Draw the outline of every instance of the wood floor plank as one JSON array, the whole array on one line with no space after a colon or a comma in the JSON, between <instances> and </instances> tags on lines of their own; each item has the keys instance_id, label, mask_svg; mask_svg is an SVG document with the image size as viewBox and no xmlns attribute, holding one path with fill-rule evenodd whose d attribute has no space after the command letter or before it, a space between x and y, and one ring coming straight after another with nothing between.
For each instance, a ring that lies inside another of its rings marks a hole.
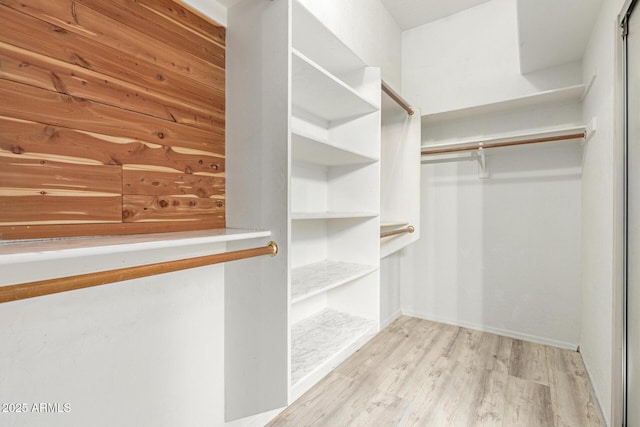
<instances>
[{"instance_id":1,"label":"wood floor plank","mask_svg":"<svg viewBox=\"0 0 640 427\"><path fill-rule=\"evenodd\" d=\"M509 374L515 377L536 382L543 385L549 385L549 379L545 346L540 344L532 343L520 340L513 340Z\"/></svg>"},{"instance_id":2,"label":"wood floor plank","mask_svg":"<svg viewBox=\"0 0 640 427\"><path fill-rule=\"evenodd\" d=\"M551 399L550 387L533 381L510 376L508 379L507 390L508 403L505 405L504 426L521 427L554 427L554 417Z\"/></svg>"},{"instance_id":3,"label":"wood floor plank","mask_svg":"<svg viewBox=\"0 0 640 427\"><path fill-rule=\"evenodd\" d=\"M368 426L473 427L597 427L604 425L579 353L573 352L476 331L402 316L394 322L268 425Z\"/></svg>"},{"instance_id":4,"label":"wood floor plank","mask_svg":"<svg viewBox=\"0 0 640 427\"><path fill-rule=\"evenodd\" d=\"M573 373L561 372L557 370L550 370L550 382L551 400L553 408L555 427L571 427L575 426L588 427L597 427L604 426L603 420L600 416L600 412L594 398L589 381L587 376Z\"/></svg>"},{"instance_id":5,"label":"wood floor plank","mask_svg":"<svg viewBox=\"0 0 640 427\"><path fill-rule=\"evenodd\" d=\"M442 356L444 349L449 347L450 343L457 334L458 327L440 324L428 330L428 334L419 337L417 342L398 356L387 359L387 363L381 366L377 366L375 370L376 384L381 389L405 398L412 399L418 394L425 379ZM369 380L374 376L370 374Z\"/></svg>"},{"instance_id":6,"label":"wood floor plank","mask_svg":"<svg viewBox=\"0 0 640 427\"><path fill-rule=\"evenodd\" d=\"M397 349L406 344L411 337L420 333L420 328L429 329L432 325L418 322L418 319L402 316L378 334L350 358L335 369L344 375L353 379L362 380L374 371L372 368L377 367L386 359L390 358L395 351L402 351Z\"/></svg>"},{"instance_id":7,"label":"wood floor plank","mask_svg":"<svg viewBox=\"0 0 640 427\"><path fill-rule=\"evenodd\" d=\"M380 391L366 383L354 381L337 372L333 372L323 379L316 388L307 393L298 401L298 405L304 411L292 410L286 410L267 426L273 427L280 426L293 426L297 427L310 426L358 426L367 427L377 425L397 425L405 415L409 402L391 394Z\"/></svg>"}]
</instances>

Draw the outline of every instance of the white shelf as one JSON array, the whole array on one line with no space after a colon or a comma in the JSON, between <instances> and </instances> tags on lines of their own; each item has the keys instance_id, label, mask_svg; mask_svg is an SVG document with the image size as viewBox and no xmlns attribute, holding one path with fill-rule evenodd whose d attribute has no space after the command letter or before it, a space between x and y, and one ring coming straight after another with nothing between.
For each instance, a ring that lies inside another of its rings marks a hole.
<instances>
[{"instance_id":1,"label":"white shelf","mask_svg":"<svg viewBox=\"0 0 640 427\"><path fill-rule=\"evenodd\" d=\"M314 316L303 320L292 326L291 340L292 344L291 355L291 380L292 386L303 380L306 376L311 375L316 371L329 371L332 367L331 362L351 347L359 344L360 339L374 333L376 328L376 322L330 309L325 309Z\"/></svg>"},{"instance_id":2,"label":"white shelf","mask_svg":"<svg viewBox=\"0 0 640 427\"><path fill-rule=\"evenodd\" d=\"M296 303L329 290L343 285L366 275L376 270L376 266L326 260L292 269L291 279L291 297L292 303Z\"/></svg>"},{"instance_id":3,"label":"white shelf","mask_svg":"<svg viewBox=\"0 0 640 427\"><path fill-rule=\"evenodd\" d=\"M431 123L448 120L457 119L479 115L488 114L512 110L522 108L554 104L563 102L580 101L588 87L588 84L581 84L540 92L534 94L476 106L454 110L422 115L422 122Z\"/></svg>"},{"instance_id":4,"label":"white shelf","mask_svg":"<svg viewBox=\"0 0 640 427\"><path fill-rule=\"evenodd\" d=\"M206 244L211 244L268 237L272 235L270 231L249 230L225 228L209 230L178 232L141 234L121 236L107 236L19 241L5 241L0 243L0 265L7 263L24 262L34 260L84 257L94 255L152 250L170 248L178 248Z\"/></svg>"},{"instance_id":5,"label":"white shelf","mask_svg":"<svg viewBox=\"0 0 640 427\"><path fill-rule=\"evenodd\" d=\"M293 220L311 220L338 219L356 219L360 218L362 219L373 218L379 215L377 212L345 212L331 211L329 212L292 212L291 216Z\"/></svg>"},{"instance_id":6,"label":"white shelf","mask_svg":"<svg viewBox=\"0 0 640 427\"><path fill-rule=\"evenodd\" d=\"M292 103L294 107L298 108L329 122L359 116L376 111L378 107L365 99L353 89L337 78L323 69L299 52L293 49L292 54Z\"/></svg>"},{"instance_id":7,"label":"white shelf","mask_svg":"<svg viewBox=\"0 0 640 427\"><path fill-rule=\"evenodd\" d=\"M323 141L304 134L304 133L296 130L292 130L292 155L295 159L320 165L331 166L335 166L372 163L378 160L369 156Z\"/></svg>"},{"instance_id":8,"label":"white shelf","mask_svg":"<svg viewBox=\"0 0 640 427\"><path fill-rule=\"evenodd\" d=\"M381 220L380 227L381 228L389 228L393 227L394 228L404 226L409 224L409 220Z\"/></svg>"},{"instance_id":9,"label":"white shelf","mask_svg":"<svg viewBox=\"0 0 640 427\"><path fill-rule=\"evenodd\" d=\"M330 72L335 75L342 75L362 68L367 65L307 9L297 0L293 0L292 5L292 32L293 46L298 50Z\"/></svg>"}]
</instances>

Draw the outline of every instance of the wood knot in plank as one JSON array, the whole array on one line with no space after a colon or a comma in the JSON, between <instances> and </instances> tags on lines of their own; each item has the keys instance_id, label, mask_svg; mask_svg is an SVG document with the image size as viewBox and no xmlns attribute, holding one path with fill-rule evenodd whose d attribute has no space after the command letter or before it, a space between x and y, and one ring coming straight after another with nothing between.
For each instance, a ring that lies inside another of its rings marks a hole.
<instances>
[{"instance_id":1,"label":"wood knot in plank","mask_svg":"<svg viewBox=\"0 0 640 427\"><path fill-rule=\"evenodd\" d=\"M90 69L91 67L90 63L88 62L83 58L79 55L75 53L73 53L70 58L71 62L76 65L80 66L84 68Z\"/></svg>"},{"instance_id":2,"label":"wood knot in plank","mask_svg":"<svg viewBox=\"0 0 640 427\"><path fill-rule=\"evenodd\" d=\"M57 132L55 127L50 126L46 126L44 130L45 135L49 137L50 138L52 138L57 135Z\"/></svg>"},{"instance_id":3,"label":"wood knot in plank","mask_svg":"<svg viewBox=\"0 0 640 427\"><path fill-rule=\"evenodd\" d=\"M162 199L158 201L160 208L165 208L169 206L169 204L166 200Z\"/></svg>"},{"instance_id":4,"label":"wood knot in plank","mask_svg":"<svg viewBox=\"0 0 640 427\"><path fill-rule=\"evenodd\" d=\"M11 148L11 152L14 154L22 154L24 153L24 149L22 147L18 146L12 146Z\"/></svg>"},{"instance_id":5,"label":"wood knot in plank","mask_svg":"<svg viewBox=\"0 0 640 427\"><path fill-rule=\"evenodd\" d=\"M57 92L64 94L68 94L67 90L62 80L55 72L51 72L51 79L54 86Z\"/></svg>"},{"instance_id":6,"label":"wood knot in plank","mask_svg":"<svg viewBox=\"0 0 640 427\"><path fill-rule=\"evenodd\" d=\"M65 29L60 27L53 24L50 24L49 27L50 30L57 33L63 34L67 33L67 29L66 31Z\"/></svg>"},{"instance_id":7,"label":"wood knot in plank","mask_svg":"<svg viewBox=\"0 0 640 427\"><path fill-rule=\"evenodd\" d=\"M129 218L133 215L131 211L126 209L125 208L122 212L122 216L125 220Z\"/></svg>"},{"instance_id":8,"label":"wood knot in plank","mask_svg":"<svg viewBox=\"0 0 640 427\"><path fill-rule=\"evenodd\" d=\"M161 74L156 74L155 78L157 79L155 80L162 81L164 80L164 76Z\"/></svg>"},{"instance_id":9,"label":"wood knot in plank","mask_svg":"<svg viewBox=\"0 0 640 427\"><path fill-rule=\"evenodd\" d=\"M222 208L224 203L220 200L217 200L219 201L216 201L216 205L218 208Z\"/></svg>"}]
</instances>

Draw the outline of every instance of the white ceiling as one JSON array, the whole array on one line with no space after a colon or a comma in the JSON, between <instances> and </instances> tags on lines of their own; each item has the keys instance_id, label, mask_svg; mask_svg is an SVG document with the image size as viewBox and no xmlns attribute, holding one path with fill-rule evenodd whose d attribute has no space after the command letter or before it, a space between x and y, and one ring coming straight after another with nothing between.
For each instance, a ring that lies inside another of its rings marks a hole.
<instances>
[{"instance_id":1,"label":"white ceiling","mask_svg":"<svg viewBox=\"0 0 640 427\"><path fill-rule=\"evenodd\" d=\"M603 0L517 0L517 12L521 71L525 73L581 59L598 12ZM381 0L403 31L446 17L491 0Z\"/></svg>"},{"instance_id":2,"label":"white ceiling","mask_svg":"<svg viewBox=\"0 0 640 427\"><path fill-rule=\"evenodd\" d=\"M520 60L521 72L525 73L581 59L585 50L597 16L602 4L602 0L518 0L518 26L520 49Z\"/></svg>"},{"instance_id":3,"label":"white ceiling","mask_svg":"<svg viewBox=\"0 0 640 427\"><path fill-rule=\"evenodd\" d=\"M403 31L429 22L434 21L470 8L490 0L381 0L384 6L394 18Z\"/></svg>"},{"instance_id":4,"label":"white ceiling","mask_svg":"<svg viewBox=\"0 0 640 427\"><path fill-rule=\"evenodd\" d=\"M566 63L580 60L584 52L596 18L604 0L517 0L517 14L521 72L526 73ZM380 0L403 31L446 17L492 0ZM228 8L240 0L216 0Z\"/></svg>"}]
</instances>

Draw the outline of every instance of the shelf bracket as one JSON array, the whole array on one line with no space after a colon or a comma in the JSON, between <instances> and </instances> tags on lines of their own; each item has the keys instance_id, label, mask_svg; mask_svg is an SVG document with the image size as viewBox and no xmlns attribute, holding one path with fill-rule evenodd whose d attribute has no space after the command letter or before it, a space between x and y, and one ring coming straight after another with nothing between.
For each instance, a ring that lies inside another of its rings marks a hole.
<instances>
[{"instance_id":1,"label":"shelf bracket","mask_svg":"<svg viewBox=\"0 0 640 427\"><path fill-rule=\"evenodd\" d=\"M487 167L487 161L484 148L483 147L483 143L479 141L478 146L478 151L474 152L474 156L478 162L478 177L481 179L485 179L489 178L489 171Z\"/></svg>"}]
</instances>

